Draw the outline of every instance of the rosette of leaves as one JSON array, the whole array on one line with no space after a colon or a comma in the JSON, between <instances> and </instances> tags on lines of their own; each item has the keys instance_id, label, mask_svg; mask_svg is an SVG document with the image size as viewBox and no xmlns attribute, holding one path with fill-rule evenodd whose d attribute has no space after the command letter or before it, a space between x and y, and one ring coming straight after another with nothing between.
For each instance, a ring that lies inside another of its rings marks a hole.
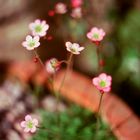
<instances>
[{"instance_id":1,"label":"rosette of leaves","mask_svg":"<svg viewBox=\"0 0 140 140\"><path fill-rule=\"evenodd\" d=\"M32 140L86 140L84 139L91 140L106 140L104 139L110 140L114 140L116 139L111 132L109 128L105 123L101 121L100 129L96 134L96 127L95 129L96 123L96 119L94 114L89 111L86 110L81 108L82 107L76 106L74 105L65 111L58 114L57 112L48 112L41 110L40 112L43 120L41 126L45 128L47 128L47 130L38 130L38 132L33 136ZM58 116L59 114L59 118Z\"/></svg>"}]
</instances>

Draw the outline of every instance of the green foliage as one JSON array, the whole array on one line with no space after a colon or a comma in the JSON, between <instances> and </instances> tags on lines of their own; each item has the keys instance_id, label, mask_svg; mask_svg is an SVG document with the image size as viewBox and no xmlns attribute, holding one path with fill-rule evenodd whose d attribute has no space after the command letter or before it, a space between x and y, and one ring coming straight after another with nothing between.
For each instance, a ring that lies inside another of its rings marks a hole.
<instances>
[{"instance_id":1,"label":"green foliage","mask_svg":"<svg viewBox=\"0 0 140 140\"><path fill-rule=\"evenodd\" d=\"M140 53L139 55L140 47L140 38L139 40L140 32L140 11L136 10L133 10L129 12L126 18L122 24L120 26L118 30L118 41L119 41L122 58L119 71L118 70L118 75L123 75L121 79L121 80L129 78L132 83L133 84L139 88L140 82L140 66L139 68L140 60Z\"/></svg>"},{"instance_id":2,"label":"green foliage","mask_svg":"<svg viewBox=\"0 0 140 140\"><path fill-rule=\"evenodd\" d=\"M130 11L130 12L127 16L125 20L121 25L119 31L119 35L118 33L120 41L121 42L123 46L128 47L133 47L135 48L139 46L140 42L139 35L140 37L140 11L136 10L132 10L134 11Z\"/></svg>"},{"instance_id":3,"label":"green foliage","mask_svg":"<svg viewBox=\"0 0 140 140\"><path fill-rule=\"evenodd\" d=\"M96 119L94 115L90 112L77 106L73 106L63 112L59 113L59 118L57 113L48 112L41 110L43 111L40 111L42 115L42 119L43 119L41 127L43 128L47 128L47 130L39 129L37 133L33 136L32 140L86 140L106 140L104 139L111 140L115 140L115 138L110 131L108 127L105 123L101 122L100 129L97 134L96 131L95 127L96 125Z\"/></svg>"}]
</instances>

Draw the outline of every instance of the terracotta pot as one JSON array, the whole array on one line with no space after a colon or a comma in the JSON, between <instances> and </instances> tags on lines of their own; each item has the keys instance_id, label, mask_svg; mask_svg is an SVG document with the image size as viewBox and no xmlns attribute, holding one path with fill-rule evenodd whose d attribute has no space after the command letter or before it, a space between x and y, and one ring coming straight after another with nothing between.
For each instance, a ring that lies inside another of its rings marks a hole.
<instances>
[{"instance_id":1,"label":"terracotta pot","mask_svg":"<svg viewBox=\"0 0 140 140\"><path fill-rule=\"evenodd\" d=\"M127 105L119 98L112 93L106 93L108 94L104 94L101 108L101 115L104 120L109 124L113 132L119 140L140 140L140 121L139 119ZM62 87L61 92L62 96L69 100L86 108L92 110L90 111L96 112L98 107L99 101L100 96L98 92L92 84L91 79L83 75L73 71L69 73L69 74L66 78L63 86ZM31 65L28 61L28 63L15 63L11 64L9 68L9 72L10 76L14 75L14 76L18 77L21 81L26 82L31 78L33 79L36 84L43 84L45 83L48 76L45 72L35 66L31 61ZM57 73L55 80L55 84L54 86L56 90L58 89L64 76L65 70L62 70ZM48 84L45 85L48 86ZM24 72L23 70L24 67Z\"/></svg>"}]
</instances>

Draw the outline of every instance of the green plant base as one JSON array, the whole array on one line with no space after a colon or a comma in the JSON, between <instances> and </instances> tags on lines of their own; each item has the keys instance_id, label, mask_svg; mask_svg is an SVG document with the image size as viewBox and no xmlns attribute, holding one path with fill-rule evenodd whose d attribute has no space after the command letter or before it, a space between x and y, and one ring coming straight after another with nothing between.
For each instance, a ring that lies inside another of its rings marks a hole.
<instances>
[{"instance_id":1,"label":"green plant base","mask_svg":"<svg viewBox=\"0 0 140 140\"><path fill-rule=\"evenodd\" d=\"M71 107L66 110L67 111L56 113L58 112L52 113L54 112L47 112L43 110L40 110L41 115L43 120L41 125L42 129L39 129L36 134L32 137L32 140L116 140L115 136L112 134L109 128L106 123L100 120L100 123L99 130L96 130L96 119L95 114L87 110L75 105L72 105ZM47 128L48 129L43 129L43 128Z\"/></svg>"}]
</instances>

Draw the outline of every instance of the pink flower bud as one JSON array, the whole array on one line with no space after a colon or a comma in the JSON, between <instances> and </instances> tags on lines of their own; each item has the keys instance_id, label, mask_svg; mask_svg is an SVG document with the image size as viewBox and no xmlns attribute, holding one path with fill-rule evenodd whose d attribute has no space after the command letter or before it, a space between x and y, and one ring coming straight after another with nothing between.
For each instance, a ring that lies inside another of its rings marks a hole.
<instances>
[{"instance_id":1,"label":"pink flower bud","mask_svg":"<svg viewBox=\"0 0 140 140\"><path fill-rule=\"evenodd\" d=\"M73 8L76 8L81 6L83 2L83 0L71 0L71 4Z\"/></svg>"},{"instance_id":2,"label":"pink flower bud","mask_svg":"<svg viewBox=\"0 0 140 140\"><path fill-rule=\"evenodd\" d=\"M47 61L45 66L47 71L49 74L53 74L60 68L60 64L58 60L55 58L51 58L51 59Z\"/></svg>"}]
</instances>

